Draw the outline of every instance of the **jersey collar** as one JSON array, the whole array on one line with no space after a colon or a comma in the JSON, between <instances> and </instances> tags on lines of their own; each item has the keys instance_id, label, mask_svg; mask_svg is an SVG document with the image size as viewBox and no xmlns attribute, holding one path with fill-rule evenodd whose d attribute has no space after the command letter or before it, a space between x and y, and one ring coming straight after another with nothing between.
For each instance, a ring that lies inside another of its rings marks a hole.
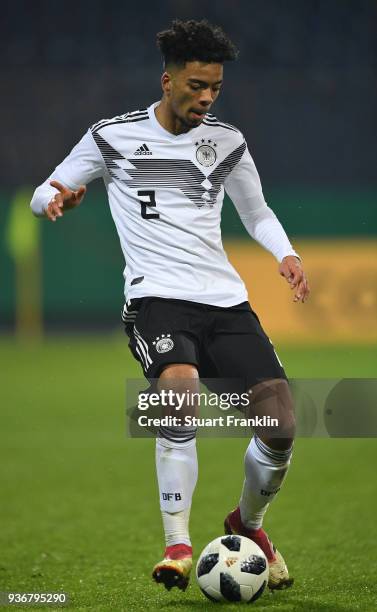
<instances>
[{"instance_id":1,"label":"jersey collar","mask_svg":"<svg viewBox=\"0 0 377 612\"><path fill-rule=\"evenodd\" d=\"M200 127L200 125L195 128L193 128L187 132L177 135L175 135L166 130L159 122L155 114L155 108L160 104L160 100L150 105L147 109L151 123L154 129L168 139L176 142L179 141L189 140L191 141L194 136L195 131Z\"/></svg>"}]
</instances>

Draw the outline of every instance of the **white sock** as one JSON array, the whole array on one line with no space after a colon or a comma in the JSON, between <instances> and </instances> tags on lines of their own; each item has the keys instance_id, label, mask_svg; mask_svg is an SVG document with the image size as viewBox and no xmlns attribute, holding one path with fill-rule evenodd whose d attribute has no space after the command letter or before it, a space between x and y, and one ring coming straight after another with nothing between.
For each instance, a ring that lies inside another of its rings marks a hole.
<instances>
[{"instance_id":1,"label":"white sock","mask_svg":"<svg viewBox=\"0 0 377 612\"><path fill-rule=\"evenodd\" d=\"M165 534L166 546L174 544L183 543L191 545L188 526L192 497L197 482L198 468L195 438L185 442L173 442L165 438L156 438L156 466L160 498L160 504Z\"/></svg>"},{"instance_id":2,"label":"white sock","mask_svg":"<svg viewBox=\"0 0 377 612\"><path fill-rule=\"evenodd\" d=\"M166 546L171 546L177 544L183 543L191 547L191 543L189 535L189 524L190 508L185 508L187 509L174 513L170 513L162 510L162 516Z\"/></svg>"},{"instance_id":3,"label":"white sock","mask_svg":"<svg viewBox=\"0 0 377 612\"><path fill-rule=\"evenodd\" d=\"M288 470L292 453L292 446L290 449L281 451L272 449L262 442L262 440L255 435L252 439L247 449L245 456L245 478L240 500L240 512L243 525L248 528L257 529L261 527L264 515L270 503L275 497L281 486Z\"/></svg>"}]
</instances>

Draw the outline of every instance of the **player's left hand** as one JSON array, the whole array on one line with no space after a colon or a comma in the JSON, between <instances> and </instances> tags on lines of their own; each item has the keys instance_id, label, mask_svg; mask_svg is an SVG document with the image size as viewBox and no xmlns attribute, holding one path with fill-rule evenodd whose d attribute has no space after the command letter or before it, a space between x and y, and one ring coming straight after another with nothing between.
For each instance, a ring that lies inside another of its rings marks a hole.
<instances>
[{"instance_id":1,"label":"player's left hand","mask_svg":"<svg viewBox=\"0 0 377 612\"><path fill-rule=\"evenodd\" d=\"M301 301L303 304L309 296L310 290L309 285L304 273L301 262L296 256L285 256L279 266L279 274L285 277L290 286L291 290L295 290L293 302L297 302Z\"/></svg>"}]
</instances>

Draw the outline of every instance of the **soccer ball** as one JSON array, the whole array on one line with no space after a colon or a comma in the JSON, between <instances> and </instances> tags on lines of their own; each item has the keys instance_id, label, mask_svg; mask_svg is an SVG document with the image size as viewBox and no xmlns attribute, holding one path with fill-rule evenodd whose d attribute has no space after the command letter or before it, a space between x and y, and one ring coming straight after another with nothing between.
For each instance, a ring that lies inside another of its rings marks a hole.
<instances>
[{"instance_id":1,"label":"soccer ball","mask_svg":"<svg viewBox=\"0 0 377 612\"><path fill-rule=\"evenodd\" d=\"M196 575L199 586L204 595L212 601L243 602L253 602L258 599L263 592L267 583L269 570L266 556L257 544L245 537L236 535L229 535L216 538L205 547L198 560L196 568Z\"/></svg>"}]
</instances>

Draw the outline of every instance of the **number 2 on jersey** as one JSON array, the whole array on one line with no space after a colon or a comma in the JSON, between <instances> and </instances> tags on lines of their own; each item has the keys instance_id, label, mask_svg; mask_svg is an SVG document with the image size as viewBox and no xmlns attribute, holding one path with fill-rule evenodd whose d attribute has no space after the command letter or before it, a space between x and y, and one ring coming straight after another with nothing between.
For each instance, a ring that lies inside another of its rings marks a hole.
<instances>
[{"instance_id":1,"label":"number 2 on jersey","mask_svg":"<svg viewBox=\"0 0 377 612\"><path fill-rule=\"evenodd\" d=\"M141 199L139 200L141 205L141 214L142 218L147 219L156 219L160 217L159 213L147 213L147 207L156 207L155 192L156 191L142 190L137 192L139 197L149 198L147 202Z\"/></svg>"}]
</instances>

